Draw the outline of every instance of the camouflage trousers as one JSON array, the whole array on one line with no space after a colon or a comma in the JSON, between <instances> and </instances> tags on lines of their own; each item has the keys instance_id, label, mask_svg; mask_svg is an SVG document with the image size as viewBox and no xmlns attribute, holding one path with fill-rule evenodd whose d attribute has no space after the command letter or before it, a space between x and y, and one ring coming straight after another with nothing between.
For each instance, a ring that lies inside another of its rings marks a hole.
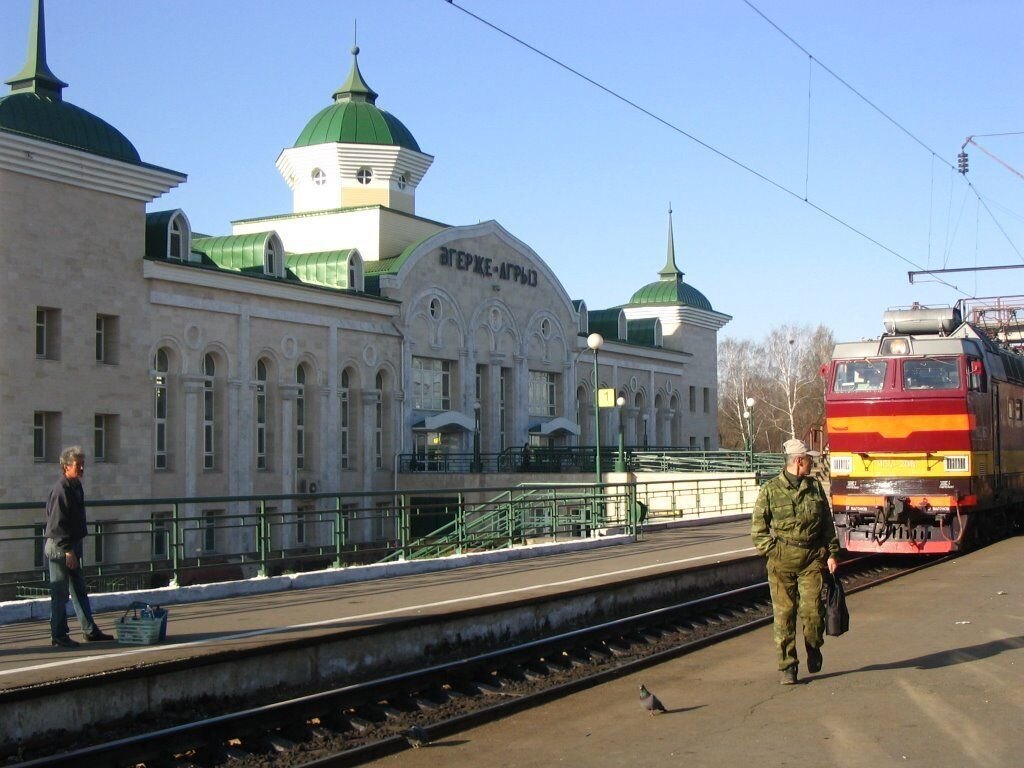
<instances>
[{"instance_id":1,"label":"camouflage trousers","mask_svg":"<svg viewBox=\"0 0 1024 768\"><path fill-rule=\"evenodd\" d=\"M819 548L811 549L796 546L777 540L767 558L767 571L774 616L774 636L779 669L783 670L798 664L796 641L796 621L799 616L806 645L815 648L821 647L824 640L825 605L822 595L825 564L824 550Z\"/></svg>"}]
</instances>

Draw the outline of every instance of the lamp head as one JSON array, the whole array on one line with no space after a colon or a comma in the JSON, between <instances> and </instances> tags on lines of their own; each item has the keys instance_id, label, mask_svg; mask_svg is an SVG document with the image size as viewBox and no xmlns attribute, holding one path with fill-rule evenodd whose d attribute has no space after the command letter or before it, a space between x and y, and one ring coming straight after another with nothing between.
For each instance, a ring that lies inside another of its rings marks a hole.
<instances>
[{"instance_id":1,"label":"lamp head","mask_svg":"<svg viewBox=\"0 0 1024 768\"><path fill-rule=\"evenodd\" d=\"M604 337L599 333L595 332L590 334L587 338L587 344L590 349L596 351L604 344Z\"/></svg>"},{"instance_id":2,"label":"lamp head","mask_svg":"<svg viewBox=\"0 0 1024 768\"><path fill-rule=\"evenodd\" d=\"M476 401L473 406L473 408L474 412L479 413L481 409L481 403L478 401Z\"/></svg>"},{"instance_id":3,"label":"lamp head","mask_svg":"<svg viewBox=\"0 0 1024 768\"><path fill-rule=\"evenodd\" d=\"M752 409L754 407L756 400L752 397L748 397L746 400L746 405L748 409Z\"/></svg>"},{"instance_id":4,"label":"lamp head","mask_svg":"<svg viewBox=\"0 0 1024 768\"><path fill-rule=\"evenodd\" d=\"M624 397L620 395L616 400L616 405L620 408L624 406L625 402L626 402Z\"/></svg>"}]
</instances>

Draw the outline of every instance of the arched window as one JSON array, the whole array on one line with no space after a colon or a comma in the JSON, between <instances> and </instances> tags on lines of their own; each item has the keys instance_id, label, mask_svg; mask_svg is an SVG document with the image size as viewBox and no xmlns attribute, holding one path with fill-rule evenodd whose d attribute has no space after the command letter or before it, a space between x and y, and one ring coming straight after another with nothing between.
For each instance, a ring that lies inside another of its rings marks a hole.
<instances>
[{"instance_id":1,"label":"arched window","mask_svg":"<svg viewBox=\"0 0 1024 768\"><path fill-rule=\"evenodd\" d=\"M375 387L377 391L377 397L375 407L374 446L375 467L379 469L383 468L384 442L384 405L383 400L384 378L382 373L378 371L375 381Z\"/></svg>"},{"instance_id":2,"label":"arched window","mask_svg":"<svg viewBox=\"0 0 1024 768\"><path fill-rule=\"evenodd\" d=\"M179 217L175 217L172 221L170 231L169 258L174 259L181 260L183 252L182 243L182 229Z\"/></svg>"},{"instance_id":3,"label":"arched window","mask_svg":"<svg viewBox=\"0 0 1024 768\"><path fill-rule=\"evenodd\" d=\"M216 365L213 355L208 353L204 356L203 409L203 468L209 470L215 468L216 463L215 440L215 387Z\"/></svg>"},{"instance_id":4,"label":"arched window","mask_svg":"<svg viewBox=\"0 0 1024 768\"><path fill-rule=\"evenodd\" d=\"M350 375L348 369L344 369L341 374L340 397L340 460L342 469L351 469L350 450Z\"/></svg>"},{"instance_id":5,"label":"arched window","mask_svg":"<svg viewBox=\"0 0 1024 768\"><path fill-rule=\"evenodd\" d=\"M168 468L168 403L169 394L168 389L169 357L165 348L159 348L153 359L154 382L154 468L162 470Z\"/></svg>"},{"instance_id":6,"label":"arched window","mask_svg":"<svg viewBox=\"0 0 1024 768\"><path fill-rule=\"evenodd\" d=\"M304 469L306 452L305 435L306 410L305 395L306 374L304 366L300 365L296 368L296 404L295 409L296 431L296 469Z\"/></svg>"},{"instance_id":7,"label":"arched window","mask_svg":"<svg viewBox=\"0 0 1024 768\"><path fill-rule=\"evenodd\" d=\"M255 377L255 430L256 468L260 470L267 469L267 381L268 375L266 363L261 359L256 362Z\"/></svg>"},{"instance_id":8,"label":"arched window","mask_svg":"<svg viewBox=\"0 0 1024 768\"><path fill-rule=\"evenodd\" d=\"M275 242L271 239L267 244L265 251L264 274L274 276L278 276L278 255Z\"/></svg>"}]
</instances>

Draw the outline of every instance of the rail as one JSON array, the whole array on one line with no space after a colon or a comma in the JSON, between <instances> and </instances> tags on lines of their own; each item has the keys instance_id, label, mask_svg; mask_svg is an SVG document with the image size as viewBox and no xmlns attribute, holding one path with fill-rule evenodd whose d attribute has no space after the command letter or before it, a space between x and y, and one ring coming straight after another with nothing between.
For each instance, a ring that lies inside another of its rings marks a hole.
<instances>
[{"instance_id":1,"label":"rail","mask_svg":"<svg viewBox=\"0 0 1024 768\"><path fill-rule=\"evenodd\" d=\"M752 473L723 473L717 476L608 483L541 483L468 490L294 494L105 500L90 500L85 576L94 593L203 583L479 551L590 537L610 530L635 536L650 522L712 517L749 512L757 493L757 478ZM0 600L48 595L48 570L43 559L43 502L0 502Z\"/></svg>"}]
</instances>

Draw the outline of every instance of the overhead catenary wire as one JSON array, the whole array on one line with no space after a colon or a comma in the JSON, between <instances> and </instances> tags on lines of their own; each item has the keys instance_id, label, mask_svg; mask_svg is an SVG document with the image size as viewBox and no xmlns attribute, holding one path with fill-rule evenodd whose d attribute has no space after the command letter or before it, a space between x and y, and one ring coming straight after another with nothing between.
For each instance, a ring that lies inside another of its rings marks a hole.
<instances>
[{"instance_id":1,"label":"overhead catenary wire","mask_svg":"<svg viewBox=\"0 0 1024 768\"><path fill-rule=\"evenodd\" d=\"M581 79L658 123L687 138L731 164L753 175L784 193L806 204L819 213L848 229L862 239L909 265L925 271L919 264L878 240L845 219L810 201L806 196L809 179L805 182L805 196L801 195L791 188L721 150L717 147L653 112L630 98L601 83L550 54L527 42L453 0L442 0L492 30L545 59L572 75ZM934 159L943 157L846 81L827 67L809 51L779 27L766 15L748 0L742 1L757 13L780 34L802 51L824 71L848 88L876 111L931 154ZM990 217L1019 256L1020 252L1013 244L1008 233L996 220L990 209L982 202ZM936 276L935 281L968 298L968 293ZM975 196L980 197L977 188L969 180L968 184ZM952 164L939 160L950 169L956 171ZM808 142L810 137L810 126L808 126ZM811 152L808 143L808 159Z\"/></svg>"}]
</instances>

